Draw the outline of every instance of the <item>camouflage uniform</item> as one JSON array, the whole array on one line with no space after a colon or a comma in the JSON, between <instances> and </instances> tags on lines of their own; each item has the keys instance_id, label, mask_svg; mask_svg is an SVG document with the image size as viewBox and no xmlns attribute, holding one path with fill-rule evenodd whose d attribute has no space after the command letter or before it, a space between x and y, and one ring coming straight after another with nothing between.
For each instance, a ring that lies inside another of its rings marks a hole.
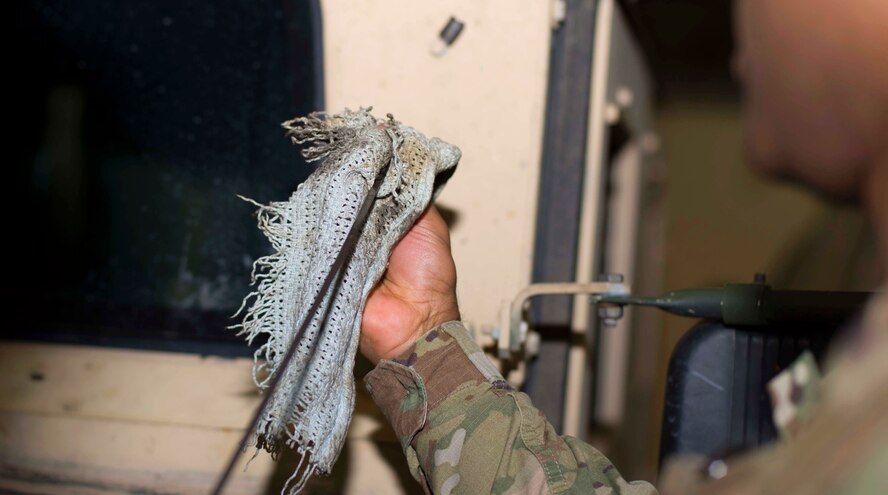
<instances>
[{"instance_id":1,"label":"camouflage uniform","mask_svg":"<svg viewBox=\"0 0 888 495\"><path fill-rule=\"evenodd\" d=\"M642 495L657 494L649 483L627 483L603 454L581 441L568 437L560 437L539 410L532 405L527 395L512 389L459 322L448 322L428 333L398 359L383 361L364 379L368 390L394 428L406 455L411 472L429 493L446 494L572 493Z\"/></svg>"},{"instance_id":2,"label":"camouflage uniform","mask_svg":"<svg viewBox=\"0 0 888 495\"><path fill-rule=\"evenodd\" d=\"M524 394L512 389L458 322L449 322L427 333L399 358L380 362L365 379L368 390L392 425L406 455L411 472L427 492L439 494L576 493L599 495L652 495L658 492L649 482L626 482L602 453L575 438L560 436ZM888 493L888 295L882 295L870 306L862 332L837 356L835 367L822 384L811 356L807 354L773 380L769 388L775 408L775 419L783 437L790 440L741 459L727 459L714 473L702 459L681 459L671 462L660 482L664 494L723 493L848 493L853 494Z\"/></svg>"}]
</instances>

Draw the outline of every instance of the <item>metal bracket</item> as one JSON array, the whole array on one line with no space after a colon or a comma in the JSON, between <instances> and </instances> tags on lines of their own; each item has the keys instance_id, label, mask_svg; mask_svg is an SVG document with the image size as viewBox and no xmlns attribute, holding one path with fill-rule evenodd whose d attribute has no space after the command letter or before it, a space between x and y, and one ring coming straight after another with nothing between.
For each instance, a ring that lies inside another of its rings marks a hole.
<instances>
[{"instance_id":1,"label":"metal bracket","mask_svg":"<svg viewBox=\"0 0 888 495\"><path fill-rule=\"evenodd\" d=\"M528 327L523 318L525 304L532 298L547 295L626 295L630 293L629 286L621 282L610 281L606 282L576 283L542 283L532 284L521 290L509 304L505 304L501 310L500 327L494 335L497 339L498 356L502 359L510 359L513 353L519 352L527 337Z\"/></svg>"}]
</instances>

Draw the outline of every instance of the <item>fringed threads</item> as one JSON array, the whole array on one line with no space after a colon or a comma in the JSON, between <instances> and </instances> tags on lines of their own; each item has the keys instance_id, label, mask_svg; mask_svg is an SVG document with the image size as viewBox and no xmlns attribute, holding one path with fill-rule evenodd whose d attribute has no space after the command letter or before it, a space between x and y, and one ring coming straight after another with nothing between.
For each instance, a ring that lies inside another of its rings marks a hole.
<instances>
[{"instance_id":1,"label":"fringed threads","mask_svg":"<svg viewBox=\"0 0 888 495\"><path fill-rule=\"evenodd\" d=\"M311 143L314 145L303 148L302 153L306 160L310 162L318 160L326 156L343 142L349 140L355 136L361 128L375 123L375 119L368 113L372 107L365 109L361 108L357 111L346 110L340 114L331 116L324 112L314 112L305 117L300 117L289 120L282 124L294 144L302 144Z\"/></svg>"},{"instance_id":2,"label":"fringed threads","mask_svg":"<svg viewBox=\"0 0 888 495\"><path fill-rule=\"evenodd\" d=\"M281 490L281 495L295 495L299 493L305 485L308 479L313 474L315 467L309 460L309 464L303 472L301 476L299 476L299 472L302 468L305 462L310 456L306 453L300 452L301 459L291 475L284 484ZM300 478L289 492L287 489L290 484L298 476Z\"/></svg>"}]
</instances>

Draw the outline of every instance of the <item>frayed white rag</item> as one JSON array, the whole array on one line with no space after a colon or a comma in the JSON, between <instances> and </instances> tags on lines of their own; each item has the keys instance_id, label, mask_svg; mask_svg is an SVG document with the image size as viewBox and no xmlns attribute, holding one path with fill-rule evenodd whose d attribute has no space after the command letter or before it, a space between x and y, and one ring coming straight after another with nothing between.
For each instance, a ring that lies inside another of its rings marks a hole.
<instances>
[{"instance_id":1,"label":"frayed white rag","mask_svg":"<svg viewBox=\"0 0 888 495\"><path fill-rule=\"evenodd\" d=\"M290 492L298 492L315 471L329 473L343 446L355 403L353 369L365 300L386 269L391 250L438 193L460 158L460 149L436 138L428 139L423 134L392 119L378 120L364 109L332 115L317 113L283 123L294 144L312 144L302 151L308 161L324 159L308 179L297 188L288 201L259 206L257 223L276 251L255 261L253 271L254 290L245 299L241 311L246 308L242 322L234 327L251 343L258 335L266 334L268 340L255 353L253 378L259 389L266 389L274 373L285 373L262 415L255 432L254 444L277 457L285 443L303 457L292 478L299 477ZM378 175L388 163L387 173L340 283L331 286L317 315L307 314L348 234L359 208ZM305 317L312 320L297 348L291 364L284 370L278 370L297 329Z\"/></svg>"}]
</instances>

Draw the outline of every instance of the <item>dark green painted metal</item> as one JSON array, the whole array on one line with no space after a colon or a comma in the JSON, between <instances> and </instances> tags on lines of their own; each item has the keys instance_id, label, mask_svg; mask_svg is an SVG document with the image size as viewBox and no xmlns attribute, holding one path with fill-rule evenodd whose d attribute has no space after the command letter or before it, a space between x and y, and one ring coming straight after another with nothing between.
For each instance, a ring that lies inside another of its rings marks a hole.
<instances>
[{"instance_id":1,"label":"dark green painted metal","mask_svg":"<svg viewBox=\"0 0 888 495\"><path fill-rule=\"evenodd\" d=\"M673 291L657 297L615 296L599 296L595 301L600 304L631 305L656 307L673 314L716 320L732 326L761 326L778 323L793 324L816 323L832 323L839 324L863 308L866 301L872 294L863 292L801 291L773 290L767 285L759 283L745 284L728 284L720 288L708 288L688 289Z\"/></svg>"}]
</instances>

